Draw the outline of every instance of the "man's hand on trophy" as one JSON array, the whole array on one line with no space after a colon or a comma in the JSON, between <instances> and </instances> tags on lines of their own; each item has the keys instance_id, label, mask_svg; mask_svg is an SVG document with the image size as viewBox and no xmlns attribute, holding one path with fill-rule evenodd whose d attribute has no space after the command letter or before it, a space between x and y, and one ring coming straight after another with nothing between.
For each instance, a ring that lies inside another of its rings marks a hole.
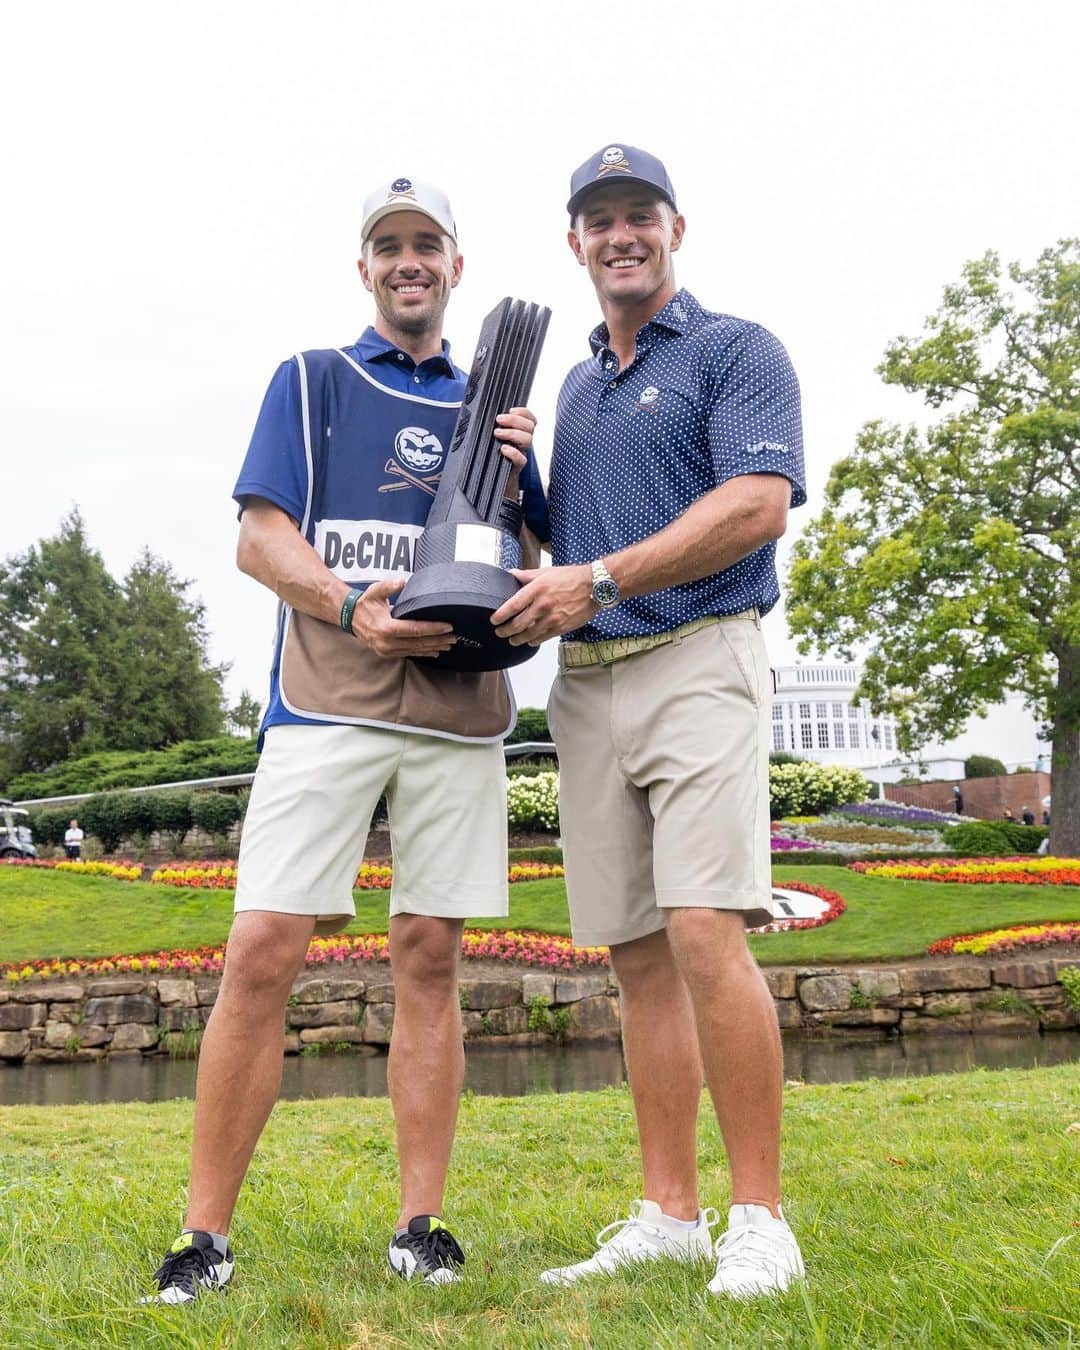
<instances>
[{"instance_id":1,"label":"man's hand on trophy","mask_svg":"<svg viewBox=\"0 0 1080 1350\"><path fill-rule=\"evenodd\" d=\"M373 582L357 602L352 617L352 630L354 635L379 656L391 658L432 657L451 649L455 641L452 625L446 623L393 619L389 601L400 592L407 579Z\"/></svg>"},{"instance_id":2,"label":"man's hand on trophy","mask_svg":"<svg viewBox=\"0 0 1080 1350\"><path fill-rule=\"evenodd\" d=\"M599 607L592 597L592 571L589 565L548 567L541 570L509 569L523 587L491 615L498 636L508 639L512 645L537 645L547 639L581 627L598 612Z\"/></svg>"},{"instance_id":3,"label":"man's hand on trophy","mask_svg":"<svg viewBox=\"0 0 1080 1350\"><path fill-rule=\"evenodd\" d=\"M505 496L517 499L520 473L526 463L526 453L531 446L537 419L527 408L515 407L508 412L497 416L494 435L501 443L502 455L510 461L512 468L507 484Z\"/></svg>"}]
</instances>

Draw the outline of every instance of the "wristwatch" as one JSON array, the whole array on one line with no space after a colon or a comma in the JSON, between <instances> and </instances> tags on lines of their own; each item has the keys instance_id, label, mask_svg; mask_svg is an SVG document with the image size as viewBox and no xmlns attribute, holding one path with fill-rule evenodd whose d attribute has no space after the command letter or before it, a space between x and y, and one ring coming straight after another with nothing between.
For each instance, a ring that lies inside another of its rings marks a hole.
<instances>
[{"instance_id":1,"label":"wristwatch","mask_svg":"<svg viewBox=\"0 0 1080 1350\"><path fill-rule=\"evenodd\" d=\"M621 597L619 587L602 560L596 560L591 563L592 581L591 595L594 602L603 609L612 608L619 604Z\"/></svg>"}]
</instances>

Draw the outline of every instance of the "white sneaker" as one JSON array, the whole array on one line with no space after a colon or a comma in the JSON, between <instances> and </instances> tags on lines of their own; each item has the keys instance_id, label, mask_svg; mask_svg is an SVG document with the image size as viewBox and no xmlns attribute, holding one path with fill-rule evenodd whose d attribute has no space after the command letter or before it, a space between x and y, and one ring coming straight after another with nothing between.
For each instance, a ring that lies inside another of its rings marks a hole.
<instances>
[{"instance_id":1,"label":"white sneaker","mask_svg":"<svg viewBox=\"0 0 1080 1350\"><path fill-rule=\"evenodd\" d=\"M800 1250L791 1229L783 1218L775 1219L765 1205L739 1204L729 1208L729 1229L716 1241L717 1268L707 1288L711 1294L744 1298L785 1291L793 1281L804 1278L805 1272Z\"/></svg>"},{"instance_id":2,"label":"white sneaker","mask_svg":"<svg viewBox=\"0 0 1080 1350\"><path fill-rule=\"evenodd\" d=\"M593 1256L579 1263L542 1272L540 1279L546 1284L568 1285L586 1277L599 1274L610 1275L620 1268L637 1262L664 1259L695 1261L711 1256L713 1249L711 1230L720 1218L715 1209L699 1211L697 1226L689 1229L668 1218L656 1202L644 1200L632 1202L630 1217L608 1225L597 1234L598 1249Z\"/></svg>"}]
</instances>

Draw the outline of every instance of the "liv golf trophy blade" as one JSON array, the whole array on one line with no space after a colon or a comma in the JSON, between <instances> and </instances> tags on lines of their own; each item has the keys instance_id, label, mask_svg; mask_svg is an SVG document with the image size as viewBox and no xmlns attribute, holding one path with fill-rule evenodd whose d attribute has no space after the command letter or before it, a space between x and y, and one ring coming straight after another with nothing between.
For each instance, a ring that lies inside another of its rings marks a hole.
<instances>
[{"instance_id":1,"label":"liv golf trophy blade","mask_svg":"<svg viewBox=\"0 0 1080 1350\"><path fill-rule=\"evenodd\" d=\"M482 327L468 383L434 503L416 550L415 569L393 609L394 618L450 622L458 639L451 650L429 660L442 668L466 671L503 669L523 662L536 653L536 646L514 646L496 635L489 616L519 589L519 582L505 569L521 566L520 513L516 504L503 499L511 467L493 434L496 415L527 402L551 311L507 297L488 315Z\"/></svg>"}]
</instances>

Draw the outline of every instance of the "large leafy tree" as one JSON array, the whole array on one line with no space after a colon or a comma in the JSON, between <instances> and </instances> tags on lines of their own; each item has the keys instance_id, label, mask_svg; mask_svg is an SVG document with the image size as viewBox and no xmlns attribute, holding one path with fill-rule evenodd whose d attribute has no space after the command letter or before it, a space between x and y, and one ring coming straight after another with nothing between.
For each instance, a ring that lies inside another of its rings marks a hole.
<instances>
[{"instance_id":1,"label":"large leafy tree","mask_svg":"<svg viewBox=\"0 0 1080 1350\"><path fill-rule=\"evenodd\" d=\"M861 692L878 709L896 713L905 749L958 733L968 718L1015 690L1052 729L1052 852L1080 855L1080 259L1080 240L1065 240L1043 252L1033 267L1003 266L994 252L968 264L918 338L899 338L889 346L879 372L886 382L920 395L932 411L917 425L865 424L851 453L834 465L825 491L826 506L794 547L787 615L803 649L862 656L866 669Z\"/></svg>"},{"instance_id":2,"label":"large leafy tree","mask_svg":"<svg viewBox=\"0 0 1080 1350\"><path fill-rule=\"evenodd\" d=\"M182 739L211 737L222 729L222 669L208 665L202 605L186 596L190 583L178 581L167 565L144 552L121 584L111 577L99 553L90 547L77 509L64 519L57 534L0 564L0 782L21 771L45 769L73 755L113 749L154 749Z\"/></svg>"},{"instance_id":3,"label":"large leafy tree","mask_svg":"<svg viewBox=\"0 0 1080 1350\"><path fill-rule=\"evenodd\" d=\"M115 684L110 657L120 629L123 597L99 554L89 546L80 514L75 509L62 523L57 535L0 564L0 717L4 777L23 768L43 768L67 757L75 748L96 749L106 745L106 720Z\"/></svg>"}]
</instances>

